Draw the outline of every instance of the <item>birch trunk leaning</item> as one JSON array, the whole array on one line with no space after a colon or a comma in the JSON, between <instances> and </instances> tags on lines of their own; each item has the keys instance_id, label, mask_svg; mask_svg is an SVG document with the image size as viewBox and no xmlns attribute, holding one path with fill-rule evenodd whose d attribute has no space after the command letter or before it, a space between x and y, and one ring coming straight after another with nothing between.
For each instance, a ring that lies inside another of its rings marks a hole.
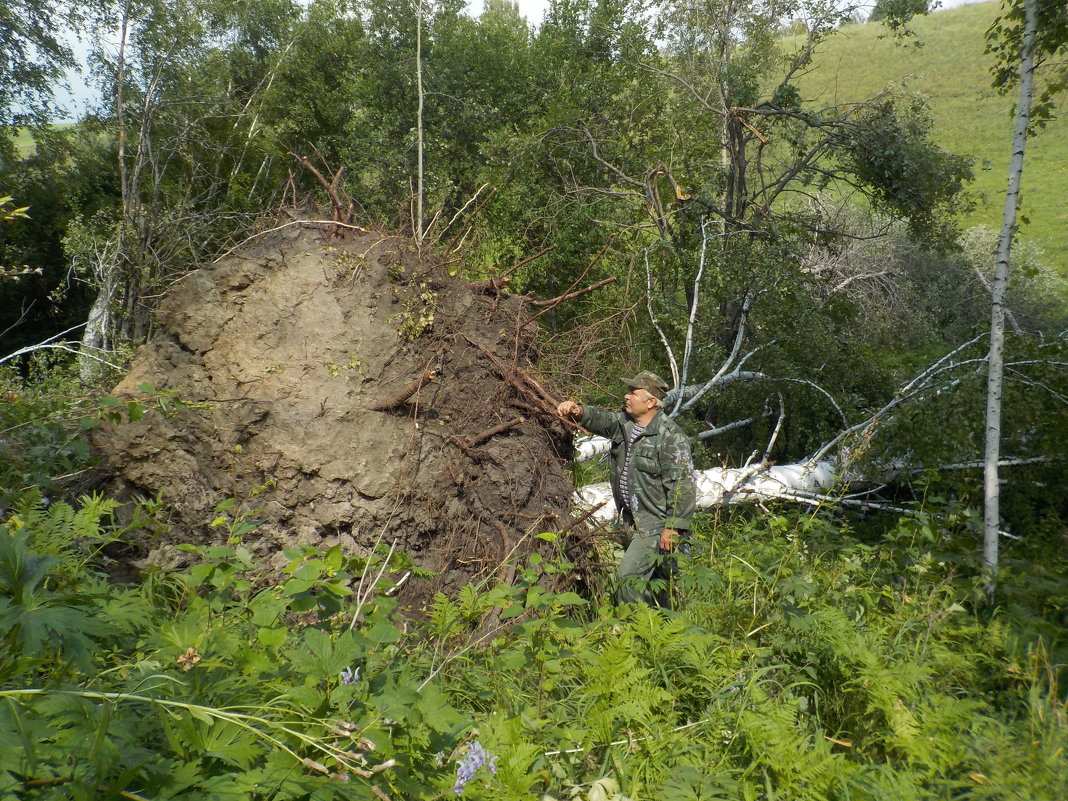
<instances>
[{"instance_id":1,"label":"birch trunk leaning","mask_svg":"<svg viewBox=\"0 0 1068 801\"><path fill-rule=\"evenodd\" d=\"M1037 0L1023 0L1025 15L1021 58L1020 89L1009 174L993 284L991 290L992 308L986 408L984 483L984 531L983 564L987 577L987 593L994 593L999 555L999 482L998 463L1000 451L1005 325L1005 298L1008 281L1011 246L1015 231L1027 130L1032 100L1034 76L1034 52L1037 27Z\"/></svg>"}]
</instances>

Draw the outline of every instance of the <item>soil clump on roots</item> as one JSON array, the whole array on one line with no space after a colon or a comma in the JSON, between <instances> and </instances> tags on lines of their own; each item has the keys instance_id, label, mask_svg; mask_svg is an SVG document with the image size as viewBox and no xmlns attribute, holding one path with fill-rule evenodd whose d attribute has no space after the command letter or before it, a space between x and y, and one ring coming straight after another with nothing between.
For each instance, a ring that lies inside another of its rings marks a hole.
<instances>
[{"instance_id":1,"label":"soil clump on roots","mask_svg":"<svg viewBox=\"0 0 1068 801\"><path fill-rule=\"evenodd\" d=\"M155 548L149 561L168 561L177 542L209 542L225 538L226 527L210 527L221 501L236 498L230 517L243 509L262 524L242 540L265 568L279 569L289 561L280 551L289 546L341 547L347 553L365 552L377 543L392 544L438 576L428 583L410 582L403 591L409 605L437 589L451 590L482 574L543 544L533 534L570 527L571 482L566 467L571 433L553 413L553 399L531 374L538 353L524 298L502 293L493 282L466 283L419 257L409 240L356 228L296 221L256 237L244 249L187 275L168 292L158 311L157 335L141 349L114 396L124 399L144 396L147 383L160 392L172 392L188 406L168 415L153 409L135 421L101 426L94 442L103 454L113 493L162 498L172 511L169 542Z\"/></svg>"}]
</instances>

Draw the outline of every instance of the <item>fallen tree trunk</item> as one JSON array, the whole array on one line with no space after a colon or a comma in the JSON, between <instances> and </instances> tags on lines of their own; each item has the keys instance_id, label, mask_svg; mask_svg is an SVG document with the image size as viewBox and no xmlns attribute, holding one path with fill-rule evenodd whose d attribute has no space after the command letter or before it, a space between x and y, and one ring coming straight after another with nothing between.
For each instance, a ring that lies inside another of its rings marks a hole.
<instances>
[{"instance_id":1,"label":"fallen tree trunk","mask_svg":"<svg viewBox=\"0 0 1068 801\"><path fill-rule=\"evenodd\" d=\"M792 499L799 493L814 493L833 488L841 479L830 461L784 465L756 465L740 468L714 468L694 472L694 480L697 492L697 508L704 509L735 503L757 502L761 500ZM573 497L576 506L584 510L598 507L592 516L596 519L606 521L616 518L617 512L609 482L586 485L577 490ZM607 452L610 441L597 437L582 442L587 451L604 444L602 453Z\"/></svg>"},{"instance_id":2,"label":"fallen tree trunk","mask_svg":"<svg viewBox=\"0 0 1068 801\"><path fill-rule=\"evenodd\" d=\"M855 484L864 480L856 471L830 460L809 461L785 465L756 464L741 468L713 468L694 472L693 476L697 492L697 509L709 509L724 505L776 500L816 505L840 505L910 514L916 514L915 510L871 499L854 497L844 498L824 493L843 483ZM602 482L578 488L573 496L573 504L595 520L610 521L617 515L610 484ZM575 442L575 461L585 461L609 452L612 443L604 437L584 436ZM1001 467L1043 464L1053 461L1050 457L1008 458L998 461ZM974 461L937 465L938 471L983 469L984 461ZM923 472L925 467L896 464L886 469L892 474ZM999 529L998 535L1015 539L1020 538Z\"/></svg>"},{"instance_id":3,"label":"fallen tree trunk","mask_svg":"<svg viewBox=\"0 0 1068 801\"><path fill-rule=\"evenodd\" d=\"M959 346L923 370L899 391L880 409L867 419L850 426L843 415L844 429L801 462L785 465L771 465L768 460L776 434L772 435L762 459L739 468L714 468L694 473L698 508L708 508L726 504L780 499L795 500L804 495L827 490L842 482L855 482L863 478L847 468L851 464L850 448L845 444L850 438L869 439L876 429L901 404L929 393L938 394L961 380L954 374L962 368L975 369L986 362L985 358L959 359L962 353L981 339L981 335ZM679 410L684 410L711 388L740 380L775 380L761 372L740 370L740 361L731 373L725 373L726 365L717 376L704 384L684 385L669 392L665 400L666 407L676 400L690 398ZM616 513L609 483L584 486L574 496L575 505L585 509L607 500L596 515L600 519L611 519ZM611 441L599 436L586 436L575 442L575 459L580 462L610 451ZM809 384L825 395L822 389L806 380L784 379ZM827 396L841 415L841 409L834 399ZM943 385L936 384L936 379L950 382ZM735 357L733 353L726 364L733 363Z\"/></svg>"}]
</instances>

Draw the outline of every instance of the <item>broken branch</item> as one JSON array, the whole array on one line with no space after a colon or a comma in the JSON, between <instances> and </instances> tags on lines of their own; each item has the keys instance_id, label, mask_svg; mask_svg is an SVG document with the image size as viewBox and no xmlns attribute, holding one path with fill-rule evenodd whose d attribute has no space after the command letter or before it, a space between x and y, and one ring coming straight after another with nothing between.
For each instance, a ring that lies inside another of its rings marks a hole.
<instances>
[{"instance_id":1,"label":"broken branch","mask_svg":"<svg viewBox=\"0 0 1068 801\"><path fill-rule=\"evenodd\" d=\"M519 268L556 249L557 246L555 244L545 248L537 253L519 262L505 272L501 277L509 275Z\"/></svg>"},{"instance_id":2,"label":"broken branch","mask_svg":"<svg viewBox=\"0 0 1068 801\"><path fill-rule=\"evenodd\" d=\"M564 301L575 298L593 291L617 280L617 276L610 276L582 289L562 295L556 298L546 301L530 301L531 306L545 306L545 308L522 323L523 326L527 325L554 308Z\"/></svg>"},{"instance_id":3,"label":"broken branch","mask_svg":"<svg viewBox=\"0 0 1068 801\"><path fill-rule=\"evenodd\" d=\"M508 280L512 273L524 265L555 249L557 245L552 245L514 265L503 273L486 279L468 282L467 286L473 291L480 292L487 292L491 291L499 293L502 288L507 286Z\"/></svg>"},{"instance_id":4,"label":"broken branch","mask_svg":"<svg viewBox=\"0 0 1068 801\"><path fill-rule=\"evenodd\" d=\"M529 301L530 305L537 307L547 307L546 311L559 303L588 293L617 280L617 276L610 276L582 289L573 292L569 292L549 300L535 300Z\"/></svg>"},{"instance_id":5,"label":"broken branch","mask_svg":"<svg viewBox=\"0 0 1068 801\"><path fill-rule=\"evenodd\" d=\"M330 181L313 165L309 159L292 151L288 152L317 179L327 192L332 204L334 222L348 223L351 215L343 212L345 205L340 197L339 185L340 179L345 167L340 168Z\"/></svg>"},{"instance_id":6,"label":"broken branch","mask_svg":"<svg viewBox=\"0 0 1068 801\"><path fill-rule=\"evenodd\" d=\"M585 512L569 525L561 529L556 533L563 534L581 525L602 508L608 501L604 501L589 509Z\"/></svg>"}]
</instances>

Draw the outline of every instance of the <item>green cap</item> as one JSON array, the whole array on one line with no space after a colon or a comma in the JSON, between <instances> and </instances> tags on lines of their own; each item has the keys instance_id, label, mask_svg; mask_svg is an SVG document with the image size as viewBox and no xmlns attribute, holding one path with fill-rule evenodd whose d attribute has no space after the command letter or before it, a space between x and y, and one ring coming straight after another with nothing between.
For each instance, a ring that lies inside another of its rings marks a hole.
<instances>
[{"instance_id":1,"label":"green cap","mask_svg":"<svg viewBox=\"0 0 1068 801\"><path fill-rule=\"evenodd\" d=\"M656 374L648 371L644 371L632 378L622 378L623 383L632 388L646 390L649 394L658 399L664 399L668 389L668 384Z\"/></svg>"}]
</instances>

